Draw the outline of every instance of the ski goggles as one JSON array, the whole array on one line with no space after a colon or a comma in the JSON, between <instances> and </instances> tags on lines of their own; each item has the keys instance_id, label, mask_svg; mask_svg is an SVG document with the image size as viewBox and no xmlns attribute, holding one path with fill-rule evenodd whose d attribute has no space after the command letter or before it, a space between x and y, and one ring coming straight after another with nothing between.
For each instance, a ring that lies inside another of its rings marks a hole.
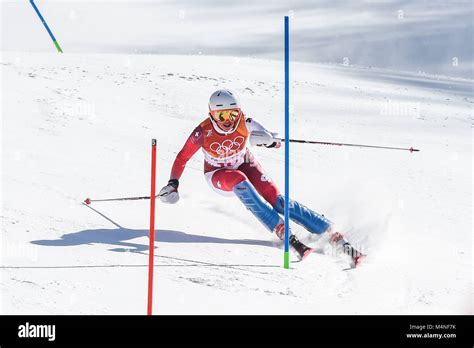
<instances>
[{"instance_id":1,"label":"ski goggles","mask_svg":"<svg viewBox=\"0 0 474 348\"><path fill-rule=\"evenodd\" d=\"M211 117L217 122L224 122L229 121L233 122L237 120L241 113L240 109L230 109L228 110L220 110L210 111Z\"/></svg>"}]
</instances>

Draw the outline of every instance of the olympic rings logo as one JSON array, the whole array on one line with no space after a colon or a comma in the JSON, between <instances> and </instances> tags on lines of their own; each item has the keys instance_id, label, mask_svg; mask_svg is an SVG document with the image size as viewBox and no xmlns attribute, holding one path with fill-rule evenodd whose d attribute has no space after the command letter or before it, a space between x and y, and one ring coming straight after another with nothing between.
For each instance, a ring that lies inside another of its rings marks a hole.
<instances>
[{"instance_id":1,"label":"olympic rings logo","mask_svg":"<svg viewBox=\"0 0 474 348\"><path fill-rule=\"evenodd\" d=\"M232 140L228 139L224 140L222 143L214 142L210 145L210 150L220 155L228 154L230 152L237 152L242 149L241 148L242 145L245 141L244 137L240 136L238 136Z\"/></svg>"}]
</instances>

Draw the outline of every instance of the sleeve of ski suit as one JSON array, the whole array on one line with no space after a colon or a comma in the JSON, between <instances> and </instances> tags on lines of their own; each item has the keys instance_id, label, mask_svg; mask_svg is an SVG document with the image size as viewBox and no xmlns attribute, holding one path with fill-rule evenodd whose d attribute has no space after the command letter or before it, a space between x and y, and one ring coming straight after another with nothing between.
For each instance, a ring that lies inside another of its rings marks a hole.
<instances>
[{"instance_id":1,"label":"sleeve of ski suit","mask_svg":"<svg viewBox=\"0 0 474 348\"><path fill-rule=\"evenodd\" d=\"M193 130L193 131L189 136L182 149L177 155L172 168L171 172L170 179L174 179L179 180L189 159L202 147L203 141L203 137L200 125Z\"/></svg>"},{"instance_id":2,"label":"sleeve of ski suit","mask_svg":"<svg viewBox=\"0 0 474 348\"><path fill-rule=\"evenodd\" d=\"M266 132L270 134L274 137L280 137L278 132L272 132L267 129L259 122L252 118L247 118L246 120L246 124L247 128L250 133L254 131L262 131ZM278 142L276 142L271 145L267 147L274 147L278 148L282 145Z\"/></svg>"}]
</instances>

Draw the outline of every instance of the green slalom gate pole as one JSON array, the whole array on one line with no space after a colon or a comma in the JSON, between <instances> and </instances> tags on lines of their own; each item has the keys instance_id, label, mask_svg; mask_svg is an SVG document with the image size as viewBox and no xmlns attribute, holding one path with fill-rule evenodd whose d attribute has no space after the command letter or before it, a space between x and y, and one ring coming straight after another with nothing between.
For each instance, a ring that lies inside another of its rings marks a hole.
<instances>
[{"instance_id":1,"label":"green slalom gate pole","mask_svg":"<svg viewBox=\"0 0 474 348\"><path fill-rule=\"evenodd\" d=\"M63 53L63 52L59 44L56 39L45 20L41 14L38 8L34 2L33 0L30 0L30 3L43 24L45 28L52 40L56 48L59 53Z\"/></svg>"},{"instance_id":2,"label":"green slalom gate pole","mask_svg":"<svg viewBox=\"0 0 474 348\"><path fill-rule=\"evenodd\" d=\"M284 268L289 269L289 197L289 141L290 137L289 130L289 17L285 15L284 19L285 41L285 111L285 202L284 211L285 229L284 252Z\"/></svg>"}]
</instances>

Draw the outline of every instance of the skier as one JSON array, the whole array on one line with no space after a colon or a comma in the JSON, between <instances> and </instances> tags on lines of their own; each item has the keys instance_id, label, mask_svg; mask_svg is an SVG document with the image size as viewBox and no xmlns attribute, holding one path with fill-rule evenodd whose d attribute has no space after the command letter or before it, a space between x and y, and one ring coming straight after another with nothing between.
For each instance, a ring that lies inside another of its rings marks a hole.
<instances>
[{"instance_id":1,"label":"skier","mask_svg":"<svg viewBox=\"0 0 474 348\"><path fill-rule=\"evenodd\" d=\"M268 230L275 233L280 240L284 239L284 222L280 215L284 213L284 198L280 193L274 182L267 176L258 162L248 148L248 144L278 149L281 145L280 139L276 138L277 134L269 131L253 118L248 117L243 113L238 96L233 91L222 89L214 92L210 97L209 104L209 116L194 129L176 158L172 167L170 178L167 185L162 188L158 195L162 202L174 204L179 200L179 180L189 159L201 148L204 154L204 174L208 183L216 192L226 195L237 196L242 202ZM353 265L357 266L364 256L353 248L333 226L331 222L323 216L313 211L296 201L290 200L289 211L291 219L305 228L311 233L320 234L327 233L331 244L353 258ZM314 250L299 241L296 236L290 233L289 242L301 261Z\"/></svg>"}]
</instances>

